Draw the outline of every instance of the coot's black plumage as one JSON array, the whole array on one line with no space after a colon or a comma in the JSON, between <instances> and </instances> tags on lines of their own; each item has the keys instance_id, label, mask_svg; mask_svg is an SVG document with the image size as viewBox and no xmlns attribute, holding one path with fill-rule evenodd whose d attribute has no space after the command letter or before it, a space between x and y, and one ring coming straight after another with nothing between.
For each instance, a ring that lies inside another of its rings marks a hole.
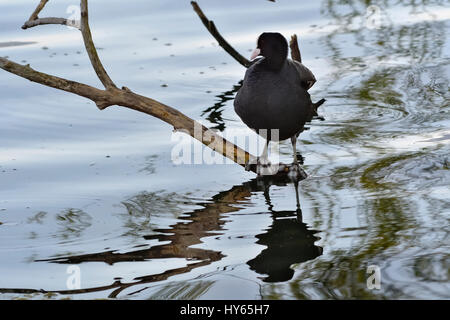
<instances>
[{"instance_id":1,"label":"coot's black plumage","mask_svg":"<svg viewBox=\"0 0 450 320\"><path fill-rule=\"evenodd\" d=\"M270 129L279 129L278 139L275 135L263 136L269 140L274 140L280 141L291 137L295 153L295 144L297 135L304 129L305 122L310 120L314 112L308 89L317 81L311 71L302 64L287 58L288 46L286 39L280 33L264 33L259 36L257 43L257 48L252 56L260 55L263 57L257 60L247 69L242 86L236 96L234 103L235 111L246 125L262 135L267 130L270 134ZM296 156L294 152L294 158L296 163Z\"/></svg>"}]
</instances>

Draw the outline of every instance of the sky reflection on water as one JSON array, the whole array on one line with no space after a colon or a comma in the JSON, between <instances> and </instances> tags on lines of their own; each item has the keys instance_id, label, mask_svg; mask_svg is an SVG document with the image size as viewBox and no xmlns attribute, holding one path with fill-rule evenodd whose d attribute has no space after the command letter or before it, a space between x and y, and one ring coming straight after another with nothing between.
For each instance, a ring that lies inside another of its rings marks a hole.
<instances>
[{"instance_id":1,"label":"sky reflection on water","mask_svg":"<svg viewBox=\"0 0 450 320\"><path fill-rule=\"evenodd\" d=\"M260 32L272 30L299 35L303 61L319 79L311 91L314 102L325 97L327 101L319 110L325 121L314 120L300 137L299 147L309 178L299 184L299 204L292 184L285 181L259 181L236 165L174 165L171 161L171 128L157 119L115 106L100 112L87 100L34 84L0 71L0 254L0 298L86 298L111 297L135 299L319 299L450 298L450 264L448 230L450 216L449 163L450 124L449 107L450 50L448 38L450 7L442 1L321 1L307 3L252 1L247 4L233 0L225 8L220 0L198 3L226 38L242 54L248 56ZM103 63L116 83L180 109L184 113L222 131L246 130L234 112L231 103L245 70L216 45L186 1L133 1L126 5L103 1L90 1L91 26ZM0 1L1 12L7 13L0 23L0 55L40 70L98 86L78 32L61 26L47 26L23 31L19 28L33 9L28 1ZM386 19L379 28L367 28L364 21L368 4L380 6ZM66 268L70 264L78 265L82 273L82 289L68 292ZM382 290L368 290L366 267L371 264L381 266ZM57 1L45 8L48 16L61 16L74 1ZM290 161L291 151L289 142L281 144L282 161Z\"/></svg>"}]
</instances>

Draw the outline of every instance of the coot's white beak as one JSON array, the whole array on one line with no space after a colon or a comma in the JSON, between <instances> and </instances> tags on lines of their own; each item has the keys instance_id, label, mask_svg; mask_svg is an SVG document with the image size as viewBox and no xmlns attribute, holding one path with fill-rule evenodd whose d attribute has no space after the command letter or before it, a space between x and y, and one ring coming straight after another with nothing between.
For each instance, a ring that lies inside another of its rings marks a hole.
<instances>
[{"instance_id":1,"label":"coot's white beak","mask_svg":"<svg viewBox=\"0 0 450 320\"><path fill-rule=\"evenodd\" d=\"M255 59L256 57L260 55L260 50L261 49L257 48L252 52L250 59L251 60Z\"/></svg>"}]
</instances>

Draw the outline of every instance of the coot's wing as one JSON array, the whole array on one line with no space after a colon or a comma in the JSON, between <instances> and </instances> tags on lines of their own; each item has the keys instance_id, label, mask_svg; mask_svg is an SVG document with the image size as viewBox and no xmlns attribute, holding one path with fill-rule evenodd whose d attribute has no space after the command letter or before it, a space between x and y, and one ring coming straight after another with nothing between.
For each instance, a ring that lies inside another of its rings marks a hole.
<instances>
[{"instance_id":1,"label":"coot's wing","mask_svg":"<svg viewBox=\"0 0 450 320\"><path fill-rule=\"evenodd\" d=\"M294 66L298 73L301 86L306 90L308 90L313 86L316 81L316 79L313 73L305 66L302 63L288 59L288 63L292 64Z\"/></svg>"}]
</instances>

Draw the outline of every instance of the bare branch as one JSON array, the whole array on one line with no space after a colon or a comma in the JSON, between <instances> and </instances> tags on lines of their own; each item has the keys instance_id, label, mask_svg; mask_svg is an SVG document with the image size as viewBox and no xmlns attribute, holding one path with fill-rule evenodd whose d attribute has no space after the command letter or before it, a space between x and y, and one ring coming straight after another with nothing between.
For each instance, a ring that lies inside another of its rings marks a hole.
<instances>
[{"instance_id":1,"label":"bare branch","mask_svg":"<svg viewBox=\"0 0 450 320\"><path fill-rule=\"evenodd\" d=\"M194 10L197 14L206 28L207 28L210 33L218 42L220 46L234 58L238 62L245 67L249 67L251 65L251 61L250 61L237 52L220 34L215 26L214 22L208 19L203 12L199 6L195 1L191 1L191 5L192 5Z\"/></svg>"},{"instance_id":2,"label":"bare branch","mask_svg":"<svg viewBox=\"0 0 450 320\"><path fill-rule=\"evenodd\" d=\"M22 27L22 29L26 29L34 27L40 25L56 24L63 25L68 25L68 20L64 18L50 17L46 17L48 18L40 18L26 21Z\"/></svg>"},{"instance_id":3,"label":"bare branch","mask_svg":"<svg viewBox=\"0 0 450 320\"><path fill-rule=\"evenodd\" d=\"M41 25L47 25L51 24L66 25L74 27L78 27L76 23L76 21L70 20L64 18L54 17L39 18L38 15L42 10L45 6L49 0L41 0L37 7L33 13L27 21L23 24L22 29L26 29L34 27Z\"/></svg>"},{"instance_id":4,"label":"bare branch","mask_svg":"<svg viewBox=\"0 0 450 320\"><path fill-rule=\"evenodd\" d=\"M4 58L0 58L0 68L34 82L85 97L93 101L101 110L113 105L118 105L142 112L158 118L173 126L175 130L182 131L188 134L213 150L230 159L236 163L256 173L256 157L235 145L214 132L175 109L150 98L136 94L126 87L118 89L108 75L102 65L94 45L88 21L88 5L87 0L81 0L81 30L86 49L93 67L106 90L102 90L91 86L51 75L34 70L28 65L21 65ZM59 18L47 18L39 19L38 14L49 0L42 0L36 9L25 24L25 28L47 23L64 22ZM238 54L218 33L213 23L208 21L194 1L193 6L198 9L199 16L207 21L213 35L219 36L219 42L227 52L234 52L235 57L241 57L241 64L248 66L250 62ZM289 170L289 166L281 164L278 174L285 175ZM300 174L300 178L304 178L306 174Z\"/></svg>"},{"instance_id":5,"label":"bare branch","mask_svg":"<svg viewBox=\"0 0 450 320\"><path fill-rule=\"evenodd\" d=\"M105 87L106 89L117 88L105 70L99 58L97 51L93 42L88 19L88 4L87 0L80 0L81 15L80 30L81 30L85 46L92 65L99 79ZM64 18L47 17L49 18L38 18L38 16L49 0L41 0L39 4L31 16L28 21L26 21L22 27L22 30L40 25L51 24L56 24L67 25L74 23Z\"/></svg>"},{"instance_id":6,"label":"bare branch","mask_svg":"<svg viewBox=\"0 0 450 320\"><path fill-rule=\"evenodd\" d=\"M81 30L86 50L90 59L92 65L98 77L106 89L117 88L107 73L102 64L100 60L96 49L93 42L88 20L88 5L87 0L81 0L80 4L81 12Z\"/></svg>"},{"instance_id":7,"label":"bare branch","mask_svg":"<svg viewBox=\"0 0 450 320\"><path fill-rule=\"evenodd\" d=\"M36 20L38 20L38 15L42 10L45 6L49 0L41 0L40 2L34 11L29 18L24 24L22 27L22 29L26 29L41 24L45 24L43 23L36 24Z\"/></svg>"},{"instance_id":8,"label":"bare branch","mask_svg":"<svg viewBox=\"0 0 450 320\"><path fill-rule=\"evenodd\" d=\"M150 98L139 95L131 91L127 88L122 89L114 88L110 88L107 90L101 90L84 84L54 76L34 70L28 65L21 65L13 62L5 58L0 58L0 68L34 82L82 96L94 101L100 110L110 106L117 105L143 112L160 119L171 125L177 130L185 132L220 154L243 166L247 163L254 163L257 159L250 154L199 123L193 120L177 110ZM251 170L254 171L257 169L252 167Z\"/></svg>"},{"instance_id":9,"label":"bare branch","mask_svg":"<svg viewBox=\"0 0 450 320\"><path fill-rule=\"evenodd\" d=\"M301 63L302 62L301 55L298 44L297 35L295 34L291 36L291 38L290 43L289 43L291 51L291 58Z\"/></svg>"},{"instance_id":10,"label":"bare branch","mask_svg":"<svg viewBox=\"0 0 450 320\"><path fill-rule=\"evenodd\" d=\"M35 20L38 19L38 15L42 10L45 6L49 0L41 0L40 2L28 20L29 21Z\"/></svg>"},{"instance_id":11,"label":"bare branch","mask_svg":"<svg viewBox=\"0 0 450 320\"><path fill-rule=\"evenodd\" d=\"M53 17L39 18L38 15L43 9L49 0L41 0L37 7L28 20L26 21L22 27L22 29L26 29L34 27L40 25L56 24L65 25L69 25L73 24L72 22L64 18Z\"/></svg>"},{"instance_id":12,"label":"bare branch","mask_svg":"<svg viewBox=\"0 0 450 320\"><path fill-rule=\"evenodd\" d=\"M33 69L28 65L21 65L4 58L0 57L0 68L36 83L39 83L51 87L79 95L90 99L100 106L104 109L107 102L106 96L104 91L84 84L50 75L45 73L39 72Z\"/></svg>"}]
</instances>

